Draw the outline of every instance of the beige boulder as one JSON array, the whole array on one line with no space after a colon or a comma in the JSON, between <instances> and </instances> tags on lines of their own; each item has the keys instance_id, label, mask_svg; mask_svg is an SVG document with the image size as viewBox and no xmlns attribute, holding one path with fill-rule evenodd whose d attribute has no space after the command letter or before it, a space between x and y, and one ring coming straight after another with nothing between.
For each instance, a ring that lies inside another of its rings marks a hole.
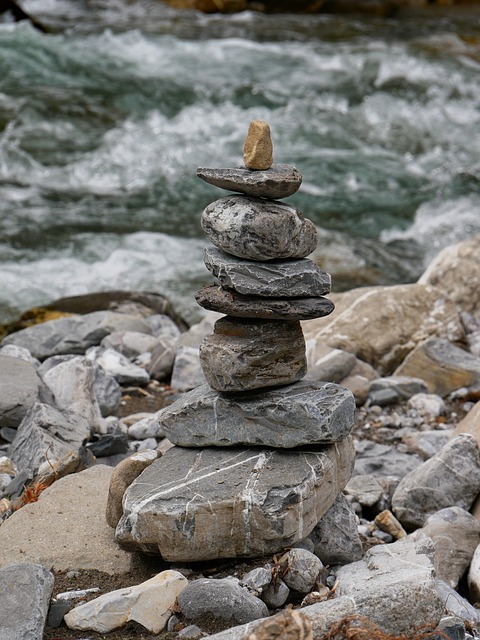
<instances>
[{"instance_id":1,"label":"beige boulder","mask_svg":"<svg viewBox=\"0 0 480 640\"><path fill-rule=\"evenodd\" d=\"M480 448L480 402L477 402L464 418L457 424L452 435L453 438L462 433L468 433L475 437ZM480 508L479 510L479 517L480 515Z\"/></svg>"},{"instance_id":2,"label":"beige boulder","mask_svg":"<svg viewBox=\"0 0 480 640\"><path fill-rule=\"evenodd\" d=\"M337 316L325 327L316 333L315 339L332 347L351 352L377 369L381 375L389 375L420 342L431 336L444 337L451 341L458 341L463 338L464 332L456 305L440 291L428 285L418 284L410 284L372 288L357 297L351 294L352 304Z\"/></svg>"},{"instance_id":3,"label":"beige boulder","mask_svg":"<svg viewBox=\"0 0 480 640\"><path fill-rule=\"evenodd\" d=\"M447 247L437 255L419 279L418 283L434 286L452 299L463 311L472 312L480 307L480 234L458 244Z\"/></svg>"},{"instance_id":4,"label":"beige boulder","mask_svg":"<svg viewBox=\"0 0 480 640\"><path fill-rule=\"evenodd\" d=\"M113 469L105 465L96 465L84 471L66 477L57 481L41 493L37 502L28 504L17 511L0 526L0 567L19 562L32 562L57 571L94 569L111 575L124 574L131 570L131 554L119 548L114 539L114 532L105 521L105 511L110 480Z\"/></svg>"}]
</instances>

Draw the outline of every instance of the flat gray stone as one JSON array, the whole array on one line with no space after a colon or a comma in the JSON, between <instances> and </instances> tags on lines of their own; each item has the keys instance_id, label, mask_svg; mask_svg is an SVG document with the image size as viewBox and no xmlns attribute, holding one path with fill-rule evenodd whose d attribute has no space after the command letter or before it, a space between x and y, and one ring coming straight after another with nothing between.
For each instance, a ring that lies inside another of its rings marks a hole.
<instances>
[{"instance_id":1,"label":"flat gray stone","mask_svg":"<svg viewBox=\"0 0 480 640\"><path fill-rule=\"evenodd\" d=\"M195 580L189 583L178 597L178 604L182 613L188 621L199 622L205 629L205 623L208 619L214 628L228 628L234 624L243 624L267 616L268 610L264 602L252 594L245 588L240 585L237 579L230 577L221 579L213 579L203 578Z\"/></svg>"},{"instance_id":2,"label":"flat gray stone","mask_svg":"<svg viewBox=\"0 0 480 640\"><path fill-rule=\"evenodd\" d=\"M401 452L390 446L377 443L367 440L355 441L356 457L354 475L371 475L377 478L382 477L394 476L401 478L421 465L423 461L421 457L417 455Z\"/></svg>"},{"instance_id":3,"label":"flat gray stone","mask_svg":"<svg viewBox=\"0 0 480 640\"><path fill-rule=\"evenodd\" d=\"M205 377L210 387L220 392L237 392L294 383L302 378L307 370L303 332L299 322L238 319L229 317L224 317L217 321L214 328L214 334L205 338L200 347L200 360Z\"/></svg>"},{"instance_id":4,"label":"flat gray stone","mask_svg":"<svg viewBox=\"0 0 480 640\"><path fill-rule=\"evenodd\" d=\"M355 402L352 393L335 383L299 382L280 389L228 396L218 393L204 385L181 397L174 403L159 412L159 420L168 439L175 444L188 447L251 445L259 445L286 448L308 445L325 444L341 440L349 434L354 424Z\"/></svg>"},{"instance_id":5,"label":"flat gray stone","mask_svg":"<svg viewBox=\"0 0 480 640\"><path fill-rule=\"evenodd\" d=\"M362 545L358 531L356 514L341 492L332 506L320 520L309 536L314 544L314 552L325 565L344 565L359 560L362 556Z\"/></svg>"},{"instance_id":6,"label":"flat gray stone","mask_svg":"<svg viewBox=\"0 0 480 640\"><path fill-rule=\"evenodd\" d=\"M35 325L9 335L2 340L1 346L11 344L23 347L29 350L33 357L43 360L53 355L70 354L84 354L89 347L100 344L101 340L107 335L115 331L137 331L149 333L150 329L143 319L135 316L109 311L97 311L81 316L66 317Z\"/></svg>"},{"instance_id":7,"label":"flat gray stone","mask_svg":"<svg viewBox=\"0 0 480 640\"><path fill-rule=\"evenodd\" d=\"M197 176L206 182L220 188L242 193L253 197L273 199L282 199L294 194L300 188L302 177L296 168L291 165L273 163L269 169L253 171L243 167L227 168L197 168Z\"/></svg>"},{"instance_id":8,"label":"flat gray stone","mask_svg":"<svg viewBox=\"0 0 480 640\"><path fill-rule=\"evenodd\" d=\"M40 565L29 563L16 563L0 569L0 637L4 640L42 640L51 595L53 590L54 578L53 574Z\"/></svg>"},{"instance_id":9,"label":"flat gray stone","mask_svg":"<svg viewBox=\"0 0 480 640\"><path fill-rule=\"evenodd\" d=\"M397 487L392 499L392 509L399 521L407 528L415 528L423 526L428 517L441 509L453 506L459 506L468 511L476 497L480 492L480 454L479 447L474 437L469 434L460 434L450 441L441 451L404 477Z\"/></svg>"},{"instance_id":10,"label":"flat gray stone","mask_svg":"<svg viewBox=\"0 0 480 640\"><path fill-rule=\"evenodd\" d=\"M9 457L14 461L18 468L28 470L33 474L37 472L39 467L47 458L54 459L60 459L73 450L79 449L90 436L90 425L87 419L76 413L65 410L61 412L53 407L40 403L35 403L27 414L18 428L16 436L8 451Z\"/></svg>"},{"instance_id":11,"label":"flat gray stone","mask_svg":"<svg viewBox=\"0 0 480 640\"><path fill-rule=\"evenodd\" d=\"M321 297L297 298L262 298L254 296L246 296L230 290L214 285L206 285L199 290L195 296L197 303L204 308L235 317L242 317L275 320L306 320L326 316L334 310L334 304L328 299Z\"/></svg>"},{"instance_id":12,"label":"flat gray stone","mask_svg":"<svg viewBox=\"0 0 480 640\"><path fill-rule=\"evenodd\" d=\"M202 227L208 239L218 248L237 257L262 261L271 259L304 258L315 250L317 243L317 232L314 224L293 207L283 203L238 195L233 195L222 198L208 205L202 215Z\"/></svg>"},{"instance_id":13,"label":"flat gray stone","mask_svg":"<svg viewBox=\"0 0 480 640\"><path fill-rule=\"evenodd\" d=\"M330 292L331 286L331 276L324 272L312 261L307 259L275 260L264 262L259 262L241 259L214 248L205 248L204 253L204 261L207 268L219 281L223 287L234 290L244 295L251 295L267 297L314 297L322 296Z\"/></svg>"},{"instance_id":14,"label":"flat gray stone","mask_svg":"<svg viewBox=\"0 0 480 640\"><path fill-rule=\"evenodd\" d=\"M187 391L198 387L205 384L206 380L200 363L199 352L198 348L186 346L180 346L177 350L173 366L170 383L171 388L177 391Z\"/></svg>"},{"instance_id":15,"label":"flat gray stone","mask_svg":"<svg viewBox=\"0 0 480 640\"><path fill-rule=\"evenodd\" d=\"M36 401L53 403L53 396L43 383L33 364L17 357L0 356L0 427L6 427L17 428L26 414Z\"/></svg>"},{"instance_id":16,"label":"flat gray stone","mask_svg":"<svg viewBox=\"0 0 480 640\"><path fill-rule=\"evenodd\" d=\"M116 539L123 547L161 554L166 561L194 561L238 557L255 557L275 553L306 537L331 505L350 477L353 460L352 441L348 438L340 442L311 451L287 452L272 450L233 448L228 449L210 448L200 450L173 447L141 473L125 492L123 502L123 515L116 529Z\"/></svg>"},{"instance_id":17,"label":"flat gray stone","mask_svg":"<svg viewBox=\"0 0 480 640\"><path fill-rule=\"evenodd\" d=\"M345 493L353 497L357 502L366 507L372 507L380 501L383 495L383 491L382 487L374 477L370 475L355 475L349 482L345 488Z\"/></svg>"}]
</instances>

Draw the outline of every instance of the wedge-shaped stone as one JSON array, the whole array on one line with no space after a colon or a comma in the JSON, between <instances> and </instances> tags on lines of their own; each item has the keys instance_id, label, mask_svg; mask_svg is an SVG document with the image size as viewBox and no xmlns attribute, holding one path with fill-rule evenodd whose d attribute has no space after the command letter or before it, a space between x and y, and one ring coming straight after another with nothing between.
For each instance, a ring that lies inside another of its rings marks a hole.
<instances>
[{"instance_id":1,"label":"wedge-shaped stone","mask_svg":"<svg viewBox=\"0 0 480 640\"><path fill-rule=\"evenodd\" d=\"M331 505L350 477L354 454L351 441L349 437L340 442L311 451L287 452L239 448L227 449L209 448L201 450L174 447L148 467L127 489L123 500L124 514L116 529L116 539L123 547L161 554L167 561L194 561L236 557L254 557L275 553L306 537Z\"/></svg>"},{"instance_id":2,"label":"wedge-shaped stone","mask_svg":"<svg viewBox=\"0 0 480 640\"><path fill-rule=\"evenodd\" d=\"M334 304L329 300L323 297L293 298L265 298L254 296L247 296L213 285L208 285L201 288L195 296L196 301L203 308L232 316L273 320L304 320L326 316L334 310Z\"/></svg>"},{"instance_id":3,"label":"wedge-shaped stone","mask_svg":"<svg viewBox=\"0 0 480 640\"><path fill-rule=\"evenodd\" d=\"M298 381L305 375L307 368L303 333L299 322L236 319L225 317L215 323L215 333L205 338L200 347L200 360L208 385L219 392L235 392L288 384Z\"/></svg>"},{"instance_id":4,"label":"wedge-shaped stone","mask_svg":"<svg viewBox=\"0 0 480 640\"><path fill-rule=\"evenodd\" d=\"M286 164L273 164L269 169L253 171L243 167L229 168L197 168L197 176L206 182L217 187L255 197L273 199L281 199L293 195L300 187L302 180L302 176L294 166Z\"/></svg>"},{"instance_id":5,"label":"wedge-shaped stone","mask_svg":"<svg viewBox=\"0 0 480 640\"><path fill-rule=\"evenodd\" d=\"M204 385L183 396L159 413L159 419L169 440L175 444L189 447L251 445L259 445L283 448L331 443L345 438L350 432L354 423L355 401L350 391L334 383L308 382L303 381L280 389L230 396L218 393Z\"/></svg>"},{"instance_id":6,"label":"wedge-shaped stone","mask_svg":"<svg viewBox=\"0 0 480 640\"><path fill-rule=\"evenodd\" d=\"M261 263L237 258L214 248L206 248L204 252L204 260L206 268L217 278L223 287L233 289L241 294L268 297L312 297L321 296L330 292L331 286L331 279L330 275L322 271L313 261L306 259L275 260Z\"/></svg>"},{"instance_id":7,"label":"wedge-shaped stone","mask_svg":"<svg viewBox=\"0 0 480 640\"><path fill-rule=\"evenodd\" d=\"M317 232L314 224L293 207L283 203L238 195L231 195L220 199L207 206L202 215L202 227L207 237L215 246L237 257L262 261L273 259L296 258L303 258L313 252L317 243Z\"/></svg>"}]
</instances>

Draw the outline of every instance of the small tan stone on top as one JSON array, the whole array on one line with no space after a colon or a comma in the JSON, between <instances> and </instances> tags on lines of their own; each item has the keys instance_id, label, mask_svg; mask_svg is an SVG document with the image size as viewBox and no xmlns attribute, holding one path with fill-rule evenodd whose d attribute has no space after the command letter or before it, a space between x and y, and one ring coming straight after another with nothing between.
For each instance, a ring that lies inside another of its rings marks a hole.
<instances>
[{"instance_id":1,"label":"small tan stone on top","mask_svg":"<svg viewBox=\"0 0 480 640\"><path fill-rule=\"evenodd\" d=\"M259 120L253 120L250 124L244 147L244 163L247 168L253 170L266 170L271 167L273 160L273 149L270 132L270 127L265 121Z\"/></svg>"}]
</instances>

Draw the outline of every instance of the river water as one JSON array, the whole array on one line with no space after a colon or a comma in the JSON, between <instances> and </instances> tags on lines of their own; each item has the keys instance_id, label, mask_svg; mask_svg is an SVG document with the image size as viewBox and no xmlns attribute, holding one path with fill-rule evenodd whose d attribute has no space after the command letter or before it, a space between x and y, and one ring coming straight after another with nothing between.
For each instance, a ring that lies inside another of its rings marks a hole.
<instances>
[{"instance_id":1,"label":"river water","mask_svg":"<svg viewBox=\"0 0 480 640\"><path fill-rule=\"evenodd\" d=\"M253 12L221 17L175 11L155 1L24 0L23 7L50 28L47 35L25 23L0 22L0 322L25 309L63 296L115 288L159 291L169 296L189 319L195 318L194 290L211 279L202 262L201 209L224 193L195 178L196 166L236 166L242 164L243 141L251 119L265 119L271 124L275 162L295 164L305 179L299 192L288 199L319 227L318 261L332 274L336 291L357 285L414 281L437 250L480 231L480 14L474 10L390 19L325 16L267 16Z\"/></svg>"}]
</instances>

